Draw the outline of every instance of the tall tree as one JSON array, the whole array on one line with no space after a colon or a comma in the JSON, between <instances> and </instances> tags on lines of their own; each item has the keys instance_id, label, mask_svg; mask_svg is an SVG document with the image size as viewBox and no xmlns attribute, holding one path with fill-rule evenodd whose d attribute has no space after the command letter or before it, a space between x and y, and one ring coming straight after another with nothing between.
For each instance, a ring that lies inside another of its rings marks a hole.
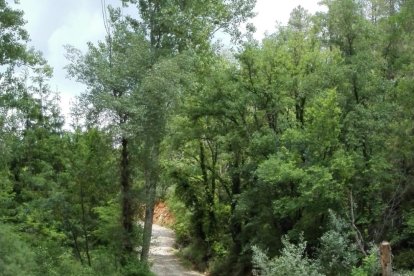
<instances>
[{"instance_id":1,"label":"tall tree","mask_svg":"<svg viewBox=\"0 0 414 276\"><path fill-rule=\"evenodd\" d=\"M6 0L0 0L0 22L2 23L0 27L0 65L15 65L19 63L23 63L30 60L34 62L36 61L29 56L31 56L26 44L29 40L29 36L27 32L23 27L25 23L23 16L23 12L18 10L13 9L9 7Z\"/></svg>"},{"instance_id":2,"label":"tall tree","mask_svg":"<svg viewBox=\"0 0 414 276\"><path fill-rule=\"evenodd\" d=\"M221 29L234 34L238 34L238 25L253 15L252 10L256 0L208 1L184 1L128 0L122 0L126 4L136 4L140 20L134 23L143 26L145 32L148 37L154 56L154 64L159 58L176 54L187 50L191 50L197 52L209 52L210 43L214 33ZM160 140L150 143L146 143L147 148L143 151L148 152L152 165L145 170L144 174L152 177L146 179L147 195L146 213L145 218L143 240L143 248L141 254L141 259L146 262L148 257L152 227L153 210L155 201L156 188L158 175L155 171L158 167L159 159L159 149L162 136ZM161 124L158 128L162 129L165 127Z\"/></svg>"},{"instance_id":3,"label":"tall tree","mask_svg":"<svg viewBox=\"0 0 414 276\"><path fill-rule=\"evenodd\" d=\"M139 106L133 106L133 95L139 90L145 76L151 65L152 55L148 43L140 30L132 28L125 19L121 17L120 10L110 9L109 31L105 42L101 42L96 45L89 44L89 50L85 55L73 48L69 48L69 58L72 63L68 66L69 74L88 86L88 91L80 98L85 104L91 106L88 112L89 119L92 123L104 125L113 135L119 147L119 180L122 197L121 202L123 234L123 241L122 246L124 254L131 255L134 249L134 243L132 239L134 224L134 202L131 194L132 182L131 146L133 137L129 123L134 115L138 113Z\"/></svg>"},{"instance_id":4,"label":"tall tree","mask_svg":"<svg viewBox=\"0 0 414 276\"><path fill-rule=\"evenodd\" d=\"M121 201L122 219L122 224L124 231L122 246L126 258L132 253L135 247L133 240L134 217L136 213L135 202L132 191L132 185L135 176L133 171L142 171L146 183L147 201L151 201L153 207L155 199L155 184L158 180L159 168L158 160L161 142L163 138L168 109L174 105L174 93L178 94L180 90L180 83L183 79L180 73L186 62L184 58L170 59L154 59L154 53L139 26L131 24L130 20L121 17L120 10L110 9L110 32L105 41L95 46L90 43L88 52L85 56L73 48L69 48L69 57L73 63L67 67L70 74L88 86L89 91L80 98L88 110L88 121L93 125L101 124L105 126L117 141L119 149L119 178L122 197ZM138 165L139 169L134 169Z\"/></svg>"}]
</instances>

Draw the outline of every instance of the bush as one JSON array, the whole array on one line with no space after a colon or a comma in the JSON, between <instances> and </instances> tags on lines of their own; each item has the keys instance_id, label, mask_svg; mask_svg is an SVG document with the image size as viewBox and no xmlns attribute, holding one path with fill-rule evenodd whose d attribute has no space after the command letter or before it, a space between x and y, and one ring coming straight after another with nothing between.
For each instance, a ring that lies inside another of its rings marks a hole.
<instances>
[{"instance_id":1,"label":"bush","mask_svg":"<svg viewBox=\"0 0 414 276\"><path fill-rule=\"evenodd\" d=\"M255 246L252 247L253 253L253 264L255 268L254 273L255 275L272 276L285 275L300 276L304 275L311 276L316 276L323 275L318 271L321 269L317 264L307 257L305 253L306 243L301 235L300 242L296 245L290 242L287 236L286 236L281 239L284 246L280 255L271 259L261 250Z\"/></svg>"},{"instance_id":2,"label":"bush","mask_svg":"<svg viewBox=\"0 0 414 276\"><path fill-rule=\"evenodd\" d=\"M176 237L176 242L180 245L186 246L186 245L190 244L191 239L191 235L190 231L191 227L191 218L192 214L185 205L185 204L180 201L175 194L172 193L168 195L167 205L169 209L172 213L175 219L173 227Z\"/></svg>"},{"instance_id":3,"label":"bush","mask_svg":"<svg viewBox=\"0 0 414 276\"><path fill-rule=\"evenodd\" d=\"M344 220L336 217L334 213L330 211L330 218L331 230L324 233L320 239L321 244L318 253L318 258L324 274L331 275L349 275L352 269L358 261L358 255L354 243L350 240L348 230L350 228Z\"/></svg>"},{"instance_id":4,"label":"bush","mask_svg":"<svg viewBox=\"0 0 414 276\"><path fill-rule=\"evenodd\" d=\"M401 252L395 256L394 261L395 266L400 269L407 269L411 270L414 269L414 250L412 249L408 250L406 250Z\"/></svg>"},{"instance_id":5,"label":"bush","mask_svg":"<svg viewBox=\"0 0 414 276\"><path fill-rule=\"evenodd\" d=\"M185 259L189 261L194 265L196 269L202 271L206 270L208 266L207 259L206 255L207 249L205 245L202 241L199 241L195 240L195 241L191 243L181 251L180 255Z\"/></svg>"},{"instance_id":6,"label":"bush","mask_svg":"<svg viewBox=\"0 0 414 276\"><path fill-rule=\"evenodd\" d=\"M351 275L354 276L365 276L378 275L380 270L379 253L378 254L379 250L377 246L373 246L370 251L370 254L364 258L361 266L359 267L353 267Z\"/></svg>"},{"instance_id":7,"label":"bush","mask_svg":"<svg viewBox=\"0 0 414 276\"><path fill-rule=\"evenodd\" d=\"M39 237L36 241L36 247L34 247L36 266L37 267L32 269L34 275L49 275L53 276L64 275L69 275L90 276L95 275L93 271L90 267L81 264L79 260L75 258L71 252L70 248L63 247L60 243L50 240L43 240Z\"/></svg>"},{"instance_id":8,"label":"bush","mask_svg":"<svg viewBox=\"0 0 414 276\"><path fill-rule=\"evenodd\" d=\"M153 276L154 274L150 272L149 267L145 264L139 261L136 258L132 257L131 258L124 267L122 267L121 271L121 275L126 276Z\"/></svg>"},{"instance_id":9,"label":"bush","mask_svg":"<svg viewBox=\"0 0 414 276\"><path fill-rule=\"evenodd\" d=\"M414 276L414 271L411 271L402 270L393 272L394 274L392 275L397 276Z\"/></svg>"}]
</instances>

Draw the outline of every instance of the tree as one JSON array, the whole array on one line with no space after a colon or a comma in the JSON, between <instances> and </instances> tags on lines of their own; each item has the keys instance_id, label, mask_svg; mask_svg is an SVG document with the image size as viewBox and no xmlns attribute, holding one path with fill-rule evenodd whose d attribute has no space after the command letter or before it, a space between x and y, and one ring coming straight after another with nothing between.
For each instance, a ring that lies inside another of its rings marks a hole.
<instances>
[{"instance_id":1,"label":"tree","mask_svg":"<svg viewBox=\"0 0 414 276\"><path fill-rule=\"evenodd\" d=\"M100 122L106 126L120 145L120 169L119 173L122 196L121 202L122 208L122 223L124 231L123 248L124 254L129 255L134 251L133 240L134 217L136 210L132 190L132 183L134 179L133 170L134 164L139 164L145 180L147 189L147 199L154 204L155 198L154 182L157 182L159 170L158 165L159 148L164 132L169 106L173 106L175 94L180 90L179 85L182 79L180 66L185 63L185 59L159 59L154 63L154 57L148 42L139 28L120 16L120 10L110 9L111 20L110 24L112 32L108 34L106 42L102 42L97 46L89 45L89 51L85 56L74 49L69 48L69 54L72 64L68 67L70 74L86 84L90 90L80 98L86 106L91 105L88 112L89 122L93 124Z\"/></svg>"},{"instance_id":2,"label":"tree","mask_svg":"<svg viewBox=\"0 0 414 276\"><path fill-rule=\"evenodd\" d=\"M1 248L0 251L1 255L0 260L0 264L2 268L2 274L9 276L21 274L30 274L33 270L35 266L34 255L27 243L23 242L18 234L10 227L2 224L0 227L0 234L1 232L0 241Z\"/></svg>"},{"instance_id":3,"label":"tree","mask_svg":"<svg viewBox=\"0 0 414 276\"><path fill-rule=\"evenodd\" d=\"M103 231L99 223L98 209L103 208L116 199L119 189L113 184L116 180L117 175L115 161L116 152L112 147L112 140L110 136L96 129L89 129L82 132L78 129L74 133L66 134L64 138L65 143L65 147L61 149L65 154L65 164L67 168L61 177L59 201L54 207L55 220L60 222L62 226L62 230L74 249L75 254L82 264L92 265L93 251L96 247L107 242L100 237L95 233ZM120 249L119 247L112 248L114 255L119 253ZM119 219L119 213L113 220ZM121 229L119 224L116 230ZM119 230L115 233L122 233Z\"/></svg>"},{"instance_id":4,"label":"tree","mask_svg":"<svg viewBox=\"0 0 414 276\"><path fill-rule=\"evenodd\" d=\"M241 248L234 248L231 242L223 241L223 237L231 232L231 237L236 244L238 237L237 229L239 222L234 216L237 200L241 187L239 166L242 167L249 125L243 125L247 108L244 96L238 93L237 78L233 72L237 71L234 65L223 58L216 56L198 77L198 81L204 85L196 85L194 91L188 93L180 112L176 114L171 124L171 136L169 140L173 150L177 151L177 159L170 167L172 177L177 181L176 194L192 212L190 233L194 244L204 249L203 260L220 257L233 250L240 254ZM227 227L220 227L230 219L232 223Z\"/></svg>"},{"instance_id":5,"label":"tree","mask_svg":"<svg viewBox=\"0 0 414 276\"><path fill-rule=\"evenodd\" d=\"M9 8L5 1L0 1L0 65L2 69L0 73L0 151L2 157L0 161L0 218L2 225L2 233L7 239L0 241L4 246L6 257L0 260L7 274L43 274L88 275L93 271L114 275L121 271L117 266L107 262L102 265L102 259L118 255L119 250L112 252L113 244L106 239L102 233L106 233L106 228L101 224L103 214L113 207L111 203L117 197L118 189L112 185L115 173L113 141L108 134L89 128L83 134L78 127L74 134L62 130L63 119L60 113L57 94L50 91L48 83L52 70L40 54L26 48L28 35L23 28L23 13ZM129 270L134 270L138 273L147 273L147 267L134 264L122 270L123 275ZM21 250L15 250L15 246L21 246ZM22 263L23 258L27 258L26 263ZM14 255L9 250L16 251Z\"/></svg>"},{"instance_id":6,"label":"tree","mask_svg":"<svg viewBox=\"0 0 414 276\"><path fill-rule=\"evenodd\" d=\"M143 26L145 34L148 36L151 49L154 54L154 63L156 63L160 57L166 57L181 53L186 50L190 50L201 53L209 52L209 46L214 33L220 29L226 30L232 33L238 33L237 25L253 15L252 11L255 1L251 0L215 1L217 2L189 1L185 2L179 1L159 2L161 1L147 0L142 1L132 0L122 0L126 4L136 4L140 21L130 19L134 24ZM144 174L152 176L146 180L147 194L146 213L144 227L143 246L141 257L142 261L147 261L151 236L153 211L155 200L155 195L158 175L156 171L159 165L159 147L162 137L156 143L146 143L147 148L144 150L152 160L147 162L153 164L145 169ZM164 127L162 124L157 127L162 130ZM161 91L153 91L155 92L162 93Z\"/></svg>"},{"instance_id":7,"label":"tree","mask_svg":"<svg viewBox=\"0 0 414 276\"><path fill-rule=\"evenodd\" d=\"M96 46L89 44L89 50L85 56L73 48L68 49L69 58L72 63L68 67L69 74L88 86L88 91L80 98L86 106L92 106L88 111L88 119L94 124L99 123L106 126L113 135L119 147L119 179L122 196L121 200L123 235L123 254L130 255L134 249L134 244L132 239L134 224L134 202L131 194L132 184L131 141L134 137L129 123L134 115L139 113L140 106L133 106L134 93L138 92L146 74L151 65L152 54L144 35L137 29L132 28L125 19L121 18L120 10L110 9L110 25L111 31L107 36L105 42L101 42Z\"/></svg>"},{"instance_id":8,"label":"tree","mask_svg":"<svg viewBox=\"0 0 414 276\"><path fill-rule=\"evenodd\" d=\"M23 12L18 10L14 10L8 6L6 0L0 0L0 22L2 23L0 27L0 44L2 45L0 48L0 65L8 65L12 66L21 63L29 62L33 64L37 62L30 51L28 51L26 44L29 40L29 36L27 32L23 27L24 25Z\"/></svg>"},{"instance_id":9,"label":"tree","mask_svg":"<svg viewBox=\"0 0 414 276\"><path fill-rule=\"evenodd\" d=\"M5 163L1 165L3 170L11 149L7 148L10 146L9 142L13 135L12 131L14 126L12 124L16 122L13 110L16 106L17 101L16 96L13 92L17 91L23 81L14 75L15 67L23 64L35 65L40 61L39 56L28 50L26 44L29 39L28 33L23 27L24 25L23 12L10 8L5 0L0 0L0 65L2 69L0 73L0 139L1 143L0 152L4 158Z\"/></svg>"}]
</instances>

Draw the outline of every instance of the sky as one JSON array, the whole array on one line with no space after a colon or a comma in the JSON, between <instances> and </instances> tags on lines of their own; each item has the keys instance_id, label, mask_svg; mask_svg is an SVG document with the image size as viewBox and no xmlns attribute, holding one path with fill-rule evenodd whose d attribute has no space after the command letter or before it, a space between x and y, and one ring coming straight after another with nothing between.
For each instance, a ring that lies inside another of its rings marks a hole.
<instances>
[{"instance_id":1,"label":"sky","mask_svg":"<svg viewBox=\"0 0 414 276\"><path fill-rule=\"evenodd\" d=\"M68 63L65 57L64 45L71 45L83 51L87 50L87 42L96 42L103 39L105 35L105 31L102 17L101 0L20 0L20 4L14 6L24 11L24 17L27 22L26 28L31 37L30 45L37 50L41 51L48 62L54 69L54 76L50 82L52 90L59 91L61 99L62 112L66 117L69 113L69 106L72 99L84 90L84 86L68 78L64 68ZM275 30L276 22L283 24L287 23L291 10L300 5L312 13L322 9L318 4L319 0L257 0L255 11L257 15L251 21L255 26L257 30L255 37L260 40L266 32L271 32ZM106 4L114 6L120 6L120 0L105 0Z\"/></svg>"}]
</instances>

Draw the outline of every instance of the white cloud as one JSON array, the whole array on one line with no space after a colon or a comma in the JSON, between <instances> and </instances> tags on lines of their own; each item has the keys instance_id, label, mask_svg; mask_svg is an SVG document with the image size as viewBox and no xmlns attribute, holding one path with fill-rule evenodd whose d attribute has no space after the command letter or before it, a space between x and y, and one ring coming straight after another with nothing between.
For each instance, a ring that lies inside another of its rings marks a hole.
<instances>
[{"instance_id":1,"label":"white cloud","mask_svg":"<svg viewBox=\"0 0 414 276\"><path fill-rule=\"evenodd\" d=\"M47 47L47 53L46 57L50 65L55 68L54 80L54 84L58 86L60 91L65 94L77 94L80 92L75 90L76 86L70 84L75 81L66 79L66 73L63 67L69 62L64 58L65 54L65 50L63 46L69 44L83 51L87 50L87 41L93 41L102 40L105 34L103 28L101 27L102 23L102 19L100 13L96 12L94 13L90 13L83 10L78 10L69 14L68 14L63 24L54 31L48 40Z\"/></svg>"},{"instance_id":2,"label":"white cloud","mask_svg":"<svg viewBox=\"0 0 414 276\"><path fill-rule=\"evenodd\" d=\"M88 41L95 42L104 38L105 32L102 19L101 0L73 0L69 1L55 0L44 0L40 1L28 0L21 0L21 4L17 7L25 11L25 18L28 22L26 28L30 33L32 40L31 44L38 50L42 51L51 66L54 67L54 77L51 83L52 90L57 90L61 92L62 110L65 115L69 115L69 103L72 98L84 90L84 86L66 78L66 73L63 68L68 62L64 56L65 53L63 45L68 44L72 45L82 50L86 50L86 44ZM292 9L299 5L313 13L322 8L317 5L317 0L306 0L302 1L298 0L258 0L255 10L257 15L252 21L257 29L256 38L261 39L266 31L271 32L275 30L276 22L286 24ZM120 5L120 0L107 0L106 3L116 6Z\"/></svg>"},{"instance_id":3,"label":"white cloud","mask_svg":"<svg viewBox=\"0 0 414 276\"><path fill-rule=\"evenodd\" d=\"M83 85L67 78L66 72L64 68L69 62L65 59L65 50L63 46L69 44L83 51L87 50L87 41L93 41L102 40L105 35L100 11L96 10L92 13L86 9L79 8L68 13L65 17L61 25L53 31L47 42L47 51L46 58L48 62L54 69L54 77L51 82L52 88L60 92L62 113L68 118L70 107L70 102L74 96L79 95L85 88Z\"/></svg>"},{"instance_id":4,"label":"white cloud","mask_svg":"<svg viewBox=\"0 0 414 276\"><path fill-rule=\"evenodd\" d=\"M85 89L83 85L67 78L64 67L68 62L65 57L65 52L64 45L69 44L84 51L86 50L88 41L96 42L103 39L105 35L105 31L103 26L101 4L100 0L90 1L79 0L75 1L67 1L43 0L41 4L37 1L29 0L24 0L16 7L25 11L25 18L28 22L26 27L31 37L30 45L41 51L48 62L54 69L54 76L50 83L52 90L59 91L61 99L61 103L62 113L67 117L69 110L70 101L77 95ZM115 2L115 0L106 2L108 3Z\"/></svg>"},{"instance_id":5,"label":"white cloud","mask_svg":"<svg viewBox=\"0 0 414 276\"><path fill-rule=\"evenodd\" d=\"M258 15L251 21L255 26L257 30L255 37L257 39L261 39L267 31L269 33L275 31L276 26L277 22L283 25L287 24L291 11L296 7L300 5L307 10L312 14L323 9L324 8L318 5L319 0L287 0L258 0L256 6L255 11Z\"/></svg>"}]
</instances>

